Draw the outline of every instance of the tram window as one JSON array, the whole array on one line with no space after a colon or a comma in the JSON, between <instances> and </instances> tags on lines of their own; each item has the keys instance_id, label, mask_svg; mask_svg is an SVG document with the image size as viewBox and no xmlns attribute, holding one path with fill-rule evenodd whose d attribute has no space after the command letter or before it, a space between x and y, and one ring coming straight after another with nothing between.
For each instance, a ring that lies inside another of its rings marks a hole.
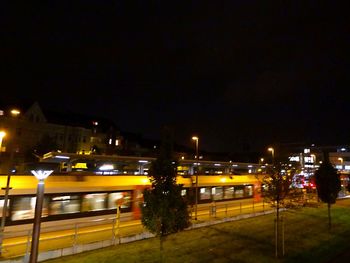
<instances>
[{"instance_id":1,"label":"tram window","mask_svg":"<svg viewBox=\"0 0 350 263\"><path fill-rule=\"evenodd\" d=\"M225 187L224 190L224 199L230 199L234 198L234 188L233 186L231 187Z\"/></svg>"},{"instance_id":2,"label":"tram window","mask_svg":"<svg viewBox=\"0 0 350 263\"><path fill-rule=\"evenodd\" d=\"M246 197L251 196L253 195L253 186L249 185L251 186L245 186L245 196L248 196Z\"/></svg>"},{"instance_id":3,"label":"tram window","mask_svg":"<svg viewBox=\"0 0 350 263\"><path fill-rule=\"evenodd\" d=\"M235 197L238 198L244 197L244 187L242 186L238 186L236 187L235 188Z\"/></svg>"},{"instance_id":4,"label":"tram window","mask_svg":"<svg viewBox=\"0 0 350 263\"><path fill-rule=\"evenodd\" d=\"M235 188L232 186L228 187L225 187L224 190L224 199L230 199L235 197Z\"/></svg>"},{"instance_id":5,"label":"tram window","mask_svg":"<svg viewBox=\"0 0 350 263\"><path fill-rule=\"evenodd\" d=\"M200 188L200 197L199 195L200 200L210 200L211 198L211 188L207 187L202 187L204 188Z\"/></svg>"},{"instance_id":6,"label":"tram window","mask_svg":"<svg viewBox=\"0 0 350 263\"><path fill-rule=\"evenodd\" d=\"M187 195L187 190L186 189L182 189L181 192L181 196L184 197Z\"/></svg>"},{"instance_id":7,"label":"tram window","mask_svg":"<svg viewBox=\"0 0 350 263\"><path fill-rule=\"evenodd\" d=\"M222 200L223 198L223 187L213 187L212 190L213 199L216 200Z\"/></svg>"},{"instance_id":8,"label":"tram window","mask_svg":"<svg viewBox=\"0 0 350 263\"><path fill-rule=\"evenodd\" d=\"M80 212L80 201L78 196L76 195L71 196L67 195L63 196L60 196L52 197L50 204L50 215L64 214L69 213L76 213Z\"/></svg>"},{"instance_id":9,"label":"tram window","mask_svg":"<svg viewBox=\"0 0 350 263\"><path fill-rule=\"evenodd\" d=\"M94 194L89 194L83 195L82 210L84 212L89 211L93 211L106 209L106 203L107 193L98 193Z\"/></svg>"},{"instance_id":10,"label":"tram window","mask_svg":"<svg viewBox=\"0 0 350 263\"><path fill-rule=\"evenodd\" d=\"M128 190L128 192L120 192L112 193L108 194L108 209L113 209L117 208L117 205L120 205L121 208L130 208L131 202L131 194Z\"/></svg>"},{"instance_id":11,"label":"tram window","mask_svg":"<svg viewBox=\"0 0 350 263\"><path fill-rule=\"evenodd\" d=\"M33 219L34 217L35 209L36 197L19 197L14 200L11 219L14 221L19 220L29 219ZM44 199L42 213L42 217L47 217L48 215L48 199L46 196Z\"/></svg>"},{"instance_id":12,"label":"tram window","mask_svg":"<svg viewBox=\"0 0 350 263\"><path fill-rule=\"evenodd\" d=\"M4 199L1 199L0 202L0 217L2 217L4 203ZM10 206L10 200L9 198L7 202L8 206L9 208ZM7 217L9 213L9 209L7 209Z\"/></svg>"}]
</instances>

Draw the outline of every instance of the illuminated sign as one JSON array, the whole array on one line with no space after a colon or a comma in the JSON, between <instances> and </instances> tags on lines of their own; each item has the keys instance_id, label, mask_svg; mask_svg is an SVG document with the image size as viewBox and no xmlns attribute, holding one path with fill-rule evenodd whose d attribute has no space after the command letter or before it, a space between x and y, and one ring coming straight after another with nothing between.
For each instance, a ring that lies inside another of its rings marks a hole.
<instances>
[{"instance_id":1,"label":"illuminated sign","mask_svg":"<svg viewBox=\"0 0 350 263\"><path fill-rule=\"evenodd\" d=\"M313 161L314 161L312 157L304 157L304 162L307 163L313 163Z\"/></svg>"},{"instance_id":2,"label":"illuminated sign","mask_svg":"<svg viewBox=\"0 0 350 263\"><path fill-rule=\"evenodd\" d=\"M292 161L299 162L300 160L299 156L293 156L288 158L290 159L288 160Z\"/></svg>"}]
</instances>

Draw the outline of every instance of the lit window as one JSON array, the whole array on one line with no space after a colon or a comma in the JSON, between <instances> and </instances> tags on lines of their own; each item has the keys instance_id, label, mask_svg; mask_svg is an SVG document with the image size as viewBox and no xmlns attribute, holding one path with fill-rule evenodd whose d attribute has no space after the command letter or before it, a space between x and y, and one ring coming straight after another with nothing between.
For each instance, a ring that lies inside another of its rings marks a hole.
<instances>
[{"instance_id":1,"label":"lit window","mask_svg":"<svg viewBox=\"0 0 350 263\"><path fill-rule=\"evenodd\" d=\"M13 205L11 219L14 221L19 220L30 219L34 218L36 199L36 197L19 197L14 200L14 204ZM48 216L48 199L47 196L44 200L43 204L42 217L44 217Z\"/></svg>"},{"instance_id":2,"label":"lit window","mask_svg":"<svg viewBox=\"0 0 350 263\"><path fill-rule=\"evenodd\" d=\"M112 139L110 137L109 142L110 146L112 143Z\"/></svg>"},{"instance_id":3,"label":"lit window","mask_svg":"<svg viewBox=\"0 0 350 263\"><path fill-rule=\"evenodd\" d=\"M106 209L106 203L107 193L97 193L95 194L89 194L83 195L82 207L82 211L93 211Z\"/></svg>"},{"instance_id":4,"label":"lit window","mask_svg":"<svg viewBox=\"0 0 350 263\"><path fill-rule=\"evenodd\" d=\"M310 153L310 149L306 148L304 150L305 155L306 153Z\"/></svg>"},{"instance_id":5,"label":"lit window","mask_svg":"<svg viewBox=\"0 0 350 263\"><path fill-rule=\"evenodd\" d=\"M120 206L120 208L129 209L131 206L131 192L127 191L123 192L109 193L108 196L108 209L116 209L118 204Z\"/></svg>"},{"instance_id":6,"label":"lit window","mask_svg":"<svg viewBox=\"0 0 350 263\"><path fill-rule=\"evenodd\" d=\"M73 213L77 213L80 212L80 200L78 196L76 195L71 196L67 195L68 196L60 196L54 197L51 199L50 206L50 215L61 214Z\"/></svg>"},{"instance_id":7,"label":"lit window","mask_svg":"<svg viewBox=\"0 0 350 263\"><path fill-rule=\"evenodd\" d=\"M98 170L104 171L111 170L115 169L114 168L113 164L104 164L98 168L100 169Z\"/></svg>"},{"instance_id":8,"label":"lit window","mask_svg":"<svg viewBox=\"0 0 350 263\"><path fill-rule=\"evenodd\" d=\"M116 140L115 142L115 146L119 146L119 140Z\"/></svg>"}]
</instances>

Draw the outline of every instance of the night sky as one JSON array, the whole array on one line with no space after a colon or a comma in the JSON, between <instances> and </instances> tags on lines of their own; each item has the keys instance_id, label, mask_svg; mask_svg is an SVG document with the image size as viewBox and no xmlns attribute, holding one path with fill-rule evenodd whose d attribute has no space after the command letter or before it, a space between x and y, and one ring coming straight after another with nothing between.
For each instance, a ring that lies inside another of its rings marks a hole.
<instances>
[{"instance_id":1,"label":"night sky","mask_svg":"<svg viewBox=\"0 0 350 263\"><path fill-rule=\"evenodd\" d=\"M0 70L1 103L23 99L32 100L55 109L102 116L113 119L121 130L139 133L150 138L158 138L163 125L173 126L177 143L192 146L191 136L197 134L200 138L200 147L208 151L238 151L261 150L274 143L350 144L350 85L349 70L350 26L347 6L341 6L340 1L122 1L86 1L50 1L36 6L33 2L21 5L0 3Z\"/></svg>"}]
</instances>

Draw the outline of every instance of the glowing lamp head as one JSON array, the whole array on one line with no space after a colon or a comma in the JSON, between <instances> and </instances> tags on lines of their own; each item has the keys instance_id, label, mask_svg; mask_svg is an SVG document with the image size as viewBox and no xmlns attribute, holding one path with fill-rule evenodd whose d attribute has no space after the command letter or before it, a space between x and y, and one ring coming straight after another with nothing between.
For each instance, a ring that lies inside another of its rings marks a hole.
<instances>
[{"instance_id":1,"label":"glowing lamp head","mask_svg":"<svg viewBox=\"0 0 350 263\"><path fill-rule=\"evenodd\" d=\"M4 136L5 138L6 133L4 131L0 131L0 138L1 140Z\"/></svg>"},{"instance_id":2,"label":"glowing lamp head","mask_svg":"<svg viewBox=\"0 0 350 263\"><path fill-rule=\"evenodd\" d=\"M46 179L53 171L54 170L31 170L31 172L37 179L41 181Z\"/></svg>"},{"instance_id":3,"label":"glowing lamp head","mask_svg":"<svg viewBox=\"0 0 350 263\"><path fill-rule=\"evenodd\" d=\"M11 112L12 115L15 116L19 115L20 113L21 112L17 109L12 109Z\"/></svg>"},{"instance_id":4,"label":"glowing lamp head","mask_svg":"<svg viewBox=\"0 0 350 263\"><path fill-rule=\"evenodd\" d=\"M198 141L200 139L196 136L194 136L193 135L192 140Z\"/></svg>"}]
</instances>

